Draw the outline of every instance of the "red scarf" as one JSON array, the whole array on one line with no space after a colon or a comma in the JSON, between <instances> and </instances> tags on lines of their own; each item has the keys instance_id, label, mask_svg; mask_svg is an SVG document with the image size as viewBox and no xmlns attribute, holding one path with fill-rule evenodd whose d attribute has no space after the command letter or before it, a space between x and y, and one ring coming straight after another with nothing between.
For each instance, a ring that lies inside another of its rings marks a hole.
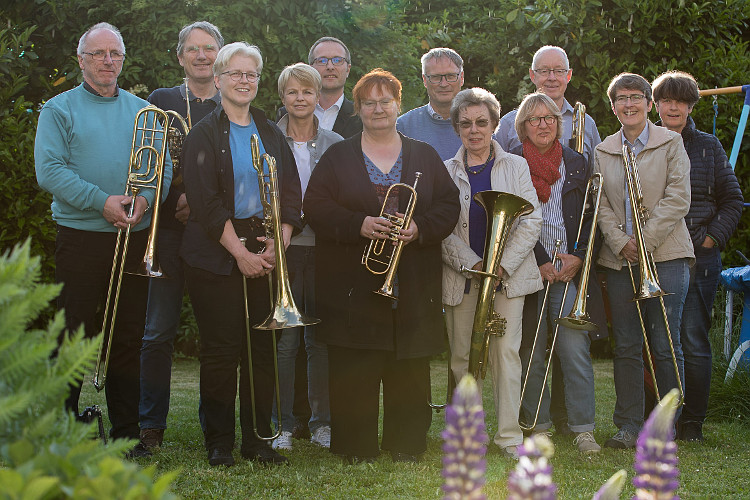
<instances>
[{"instance_id":1,"label":"red scarf","mask_svg":"<svg viewBox=\"0 0 750 500\"><path fill-rule=\"evenodd\" d=\"M551 187L560 177L559 167L562 160L562 146L560 142L555 140L553 146L545 153L540 153L537 147L527 138L522 144L524 157L527 161L529 168L533 184L536 190L540 202L545 203L548 201L551 195Z\"/></svg>"}]
</instances>

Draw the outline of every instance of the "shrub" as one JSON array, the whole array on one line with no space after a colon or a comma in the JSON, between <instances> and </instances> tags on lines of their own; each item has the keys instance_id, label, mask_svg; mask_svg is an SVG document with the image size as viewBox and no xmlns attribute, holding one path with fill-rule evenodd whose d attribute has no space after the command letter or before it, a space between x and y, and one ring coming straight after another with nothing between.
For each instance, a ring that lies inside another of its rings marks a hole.
<instances>
[{"instance_id":1,"label":"shrub","mask_svg":"<svg viewBox=\"0 0 750 500\"><path fill-rule=\"evenodd\" d=\"M134 442L119 440L107 446L92 438L96 435L95 424L82 424L63 408L69 384L81 379L86 371L90 369L99 344L99 338L83 339L83 329L65 338L54 357L58 337L64 328L64 316L60 311L45 328L37 329L29 327L33 320L59 292L60 285L39 284L40 258L30 256L30 241L0 256L0 444L0 498L176 498L168 489L177 473L166 473L154 482L155 467L140 469L137 464L121 460L125 450L132 446Z\"/></svg>"}]
</instances>

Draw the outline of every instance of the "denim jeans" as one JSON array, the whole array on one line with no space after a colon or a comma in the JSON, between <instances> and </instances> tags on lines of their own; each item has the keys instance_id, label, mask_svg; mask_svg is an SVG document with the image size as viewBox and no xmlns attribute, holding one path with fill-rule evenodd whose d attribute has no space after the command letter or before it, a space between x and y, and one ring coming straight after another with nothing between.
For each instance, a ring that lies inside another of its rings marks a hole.
<instances>
[{"instance_id":1,"label":"denim jeans","mask_svg":"<svg viewBox=\"0 0 750 500\"><path fill-rule=\"evenodd\" d=\"M685 361L685 404L680 418L682 422L703 422L706 415L710 387L712 354L708 335L711 324L711 315L722 265L720 251L717 247L707 248L695 246L696 262L690 273L690 282L682 315L681 340Z\"/></svg>"},{"instance_id":2,"label":"denim jeans","mask_svg":"<svg viewBox=\"0 0 750 500\"><path fill-rule=\"evenodd\" d=\"M612 319L615 344L614 377L617 398L613 418L616 427L638 434L643 424L645 401L643 359L643 334L637 314L636 304L633 300L634 292L627 266L619 270L607 269L607 280L610 303L614 313ZM688 260L683 258L656 263L661 289L670 294L663 298L680 378L684 381L684 362L680 340L680 328L682 313L689 282ZM644 323L648 335L660 395L664 396L671 389L677 387L677 378L672 360L660 302L657 297L639 301ZM638 280L639 266L633 266L633 276ZM680 408L674 418L679 418Z\"/></svg>"},{"instance_id":3,"label":"denim jeans","mask_svg":"<svg viewBox=\"0 0 750 500\"><path fill-rule=\"evenodd\" d=\"M328 385L328 354L327 345L315 341L315 325L304 326L304 337L307 354L308 396L312 415L308 424L311 433L323 426L330 426L329 392ZM286 250L286 255L293 297L298 308L310 316L315 316L314 271L314 253L316 249L312 246L292 245ZM294 398L295 362L300 340L299 328L283 329L278 348L279 379L281 398L281 430L291 432L295 424L293 412ZM273 421L278 425L276 413L276 404L273 408Z\"/></svg>"},{"instance_id":4,"label":"denim jeans","mask_svg":"<svg viewBox=\"0 0 750 500\"><path fill-rule=\"evenodd\" d=\"M154 278L150 280L146 321L141 352L141 389L139 410L141 429L165 429L169 407L172 357L183 300L184 278L182 263L179 254L182 237L182 231L160 227L157 244L159 261L166 278Z\"/></svg>"},{"instance_id":5,"label":"denim jeans","mask_svg":"<svg viewBox=\"0 0 750 500\"><path fill-rule=\"evenodd\" d=\"M555 343L553 356L558 359L560 372L554 374L564 382L565 405L570 429L576 433L594 430L595 403L594 396L594 377L593 368L589 352L590 340L587 331L569 329L561 326L558 331ZM527 426L533 423L541 392L542 400L535 430L548 430L552 424L550 416L550 398L545 379L546 351L548 331L554 333L555 326L554 320L558 318L566 284L558 281L550 286L547 302L545 306L524 395L521 410L521 419ZM569 314L575 301L576 289L575 283L571 282L565 300L563 315ZM525 380L532 348L523 347L520 351ZM541 315L544 292L542 289L537 296L538 311Z\"/></svg>"}]
</instances>

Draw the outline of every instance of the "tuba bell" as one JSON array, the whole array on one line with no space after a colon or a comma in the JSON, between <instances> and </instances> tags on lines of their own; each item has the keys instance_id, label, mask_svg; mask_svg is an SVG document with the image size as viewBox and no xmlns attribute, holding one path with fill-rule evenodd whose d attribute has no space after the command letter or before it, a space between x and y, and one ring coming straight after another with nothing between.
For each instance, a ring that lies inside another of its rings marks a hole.
<instances>
[{"instance_id":1,"label":"tuba bell","mask_svg":"<svg viewBox=\"0 0 750 500\"><path fill-rule=\"evenodd\" d=\"M460 271L482 277L481 285L473 322L468 370L476 380L485 378L487 366L489 344L492 335L503 336L505 331L505 320L494 309L495 281L500 280L497 271L512 224L519 217L533 212L533 204L514 194L496 191L483 191L475 194L474 199L486 210L487 228L484 251L483 267L481 271L461 267Z\"/></svg>"}]
</instances>

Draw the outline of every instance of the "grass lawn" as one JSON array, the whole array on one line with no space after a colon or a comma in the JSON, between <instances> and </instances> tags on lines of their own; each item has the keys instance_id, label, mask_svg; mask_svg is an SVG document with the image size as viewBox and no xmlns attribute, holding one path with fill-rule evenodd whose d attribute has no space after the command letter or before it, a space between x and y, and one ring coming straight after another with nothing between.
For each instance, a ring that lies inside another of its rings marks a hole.
<instances>
[{"instance_id":1,"label":"grass lawn","mask_svg":"<svg viewBox=\"0 0 750 500\"><path fill-rule=\"evenodd\" d=\"M171 405L164 445L152 458L139 460L144 465L155 464L158 471L181 470L173 489L184 498L368 498L441 498L441 441L444 413L434 414L428 438L428 451L419 464L393 463L389 454L384 454L373 464L347 465L324 449L303 441L295 441L294 450L287 453L291 465L283 467L259 466L240 457L239 450L235 450L236 465L230 468L208 466L197 416L198 394L198 361L181 359L174 362ZM706 442L702 444L679 443L680 488L678 492L681 498L731 499L750 498L750 427L737 423L708 421L704 427ZM622 498L632 498L633 451L604 449L598 456L582 456L572 444L572 439L553 436L556 452L552 459L553 475L561 499L590 498L613 473L620 469L628 471L628 482ZM595 361L597 417L595 435L600 445L616 431L611 416L615 401L611 360ZM492 445L487 456L487 481L485 492L489 498L506 498L506 476L516 462L501 457L496 446ZM444 400L446 369L445 362L433 362L433 398L437 402ZM85 384L81 405L96 403L106 409L103 393L96 394L90 384ZM495 429L492 399L488 383L485 387L484 401L489 410L486 419L491 437Z\"/></svg>"}]
</instances>

